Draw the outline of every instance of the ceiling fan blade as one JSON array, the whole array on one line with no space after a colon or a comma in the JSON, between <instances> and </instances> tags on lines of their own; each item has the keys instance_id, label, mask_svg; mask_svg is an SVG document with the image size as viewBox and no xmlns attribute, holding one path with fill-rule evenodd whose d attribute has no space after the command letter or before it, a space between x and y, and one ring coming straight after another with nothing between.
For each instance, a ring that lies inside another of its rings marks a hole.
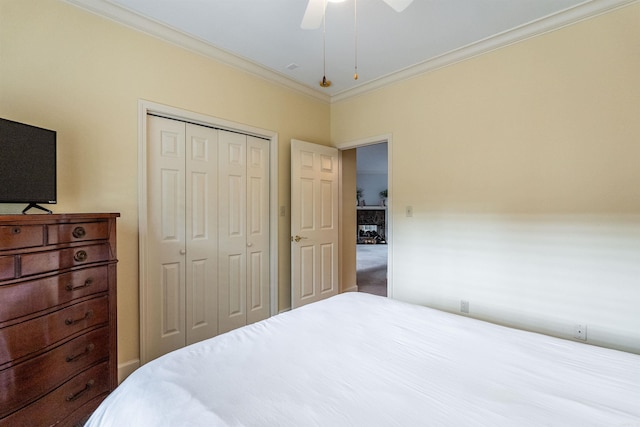
<instances>
[{"instance_id":1,"label":"ceiling fan blade","mask_svg":"<svg viewBox=\"0 0 640 427\"><path fill-rule=\"evenodd\" d=\"M411 4L413 0L384 0L385 2L397 12L402 12L405 8Z\"/></svg>"},{"instance_id":2,"label":"ceiling fan blade","mask_svg":"<svg viewBox=\"0 0 640 427\"><path fill-rule=\"evenodd\" d=\"M326 2L325 0L308 0L308 4L301 24L301 29L316 29L320 27L324 14L325 10Z\"/></svg>"}]
</instances>

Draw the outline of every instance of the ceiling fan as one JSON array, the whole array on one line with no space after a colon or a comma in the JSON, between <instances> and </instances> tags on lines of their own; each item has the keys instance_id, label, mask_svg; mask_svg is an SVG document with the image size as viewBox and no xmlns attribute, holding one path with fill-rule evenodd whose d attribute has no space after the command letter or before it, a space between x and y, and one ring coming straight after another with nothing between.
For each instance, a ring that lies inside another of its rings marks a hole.
<instances>
[{"instance_id":1,"label":"ceiling fan","mask_svg":"<svg viewBox=\"0 0 640 427\"><path fill-rule=\"evenodd\" d=\"M314 29L319 28L322 22L327 2L341 2L345 0L308 0L308 4L301 24L301 29ZM414 0L382 0L397 12L402 12Z\"/></svg>"}]
</instances>

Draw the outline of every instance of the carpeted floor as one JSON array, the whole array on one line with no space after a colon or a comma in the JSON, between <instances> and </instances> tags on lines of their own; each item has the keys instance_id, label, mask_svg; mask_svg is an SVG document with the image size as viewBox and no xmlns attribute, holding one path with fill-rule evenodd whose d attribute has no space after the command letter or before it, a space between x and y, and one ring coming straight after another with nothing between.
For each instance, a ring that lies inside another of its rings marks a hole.
<instances>
[{"instance_id":1,"label":"carpeted floor","mask_svg":"<svg viewBox=\"0 0 640 427\"><path fill-rule=\"evenodd\" d=\"M357 281L358 291L383 296L387 296L387 255L388 247L384 244L358 244L356 247L356 255Z\"/></svg>"}]
</instances>

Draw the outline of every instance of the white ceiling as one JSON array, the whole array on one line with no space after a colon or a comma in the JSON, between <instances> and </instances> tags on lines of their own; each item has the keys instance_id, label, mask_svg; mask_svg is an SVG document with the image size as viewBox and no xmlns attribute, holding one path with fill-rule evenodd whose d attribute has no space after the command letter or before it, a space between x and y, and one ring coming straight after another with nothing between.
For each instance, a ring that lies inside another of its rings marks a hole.
<instances>
[{"instance_id":1,"label":"white ceiling","mask_svg":"<svg viewBox=\"0 0 640 427\"><path fill-rule=\"evenodd\" d=\"M359 80L353 80L355 52L354 0L328 4L326 11L326 77L334 84L328 89L318 85L323 75L323 29L304 30L299 27L306 8L307 0L66 0L72 3L104 15L107 10L110 18L155 34L187 34L201 44L210 45L246 60L282 80L292 80L306 91L331 99L377 83L381 84L414 68L434 63L448 55L468 49L471 56L481 52L477 47L485 43L484 51L561 26L599 11L626 2L618 0L416 0L401 13L396 12L381 0L357 0L357 51ZM541 21L547 26L528 30ZM286 68L291 64L298 65L295 69ZM497 45L490 43L503 37Z\"/></svg>"}]
</instances>

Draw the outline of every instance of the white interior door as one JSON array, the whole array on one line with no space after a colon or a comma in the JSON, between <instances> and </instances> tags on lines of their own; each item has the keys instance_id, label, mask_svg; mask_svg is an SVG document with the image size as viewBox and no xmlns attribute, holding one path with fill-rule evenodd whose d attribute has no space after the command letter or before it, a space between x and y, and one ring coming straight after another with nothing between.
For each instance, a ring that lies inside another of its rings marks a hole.
<instances>
[{"instance_id":1,"label":"white interior door","mask_svg":"<svg viewBox=\"0 0 640 427\"><path fill-rule=\"evenodd\" d=\"M233 132L219 131L219 172L220 176L219 195L219 329L220 333L269 317L270 312L269 287L269 151L268 141Z\"/></svg>"},{"instance_id":2,"label":"white interior door","mask_svg":"<svg viewBox=\"0 0 640 427\"><path fill-rule=\"evenodd\" d=\"M270 187L269 183L270 169L269 142L263 139L247 136L247 208L246 212L247 242L247 324L253 323L268 318L270 314L270 218L269 212L270 200Z\"/></svg>"},{"instance_id":3,"label":"white interior door","mask_svg":"<svg viewBox=\"0 0 640 427\"><path fill-rule=\"evenodd\" d=\"M145 352L144 359L148 361L168 352L216 335L218 331L217 310L217 130L159 117L149 116L147 133L148 175L148 255L145 260L148 278L143 295L143 303Z\"/></svg>"},{"instance_id":4,"label":"white interior door","mask_svg":"<svg viewBox=\"0 0 640 427\"><path fill-rule=\"evenodd\" d=\"M144 129L139 140L139 190L140 335L141 363L145 363L173 350L239 326L261 320L277 312L277 216L273 214L277 203L277 136L271 132L144 101L140 105L139 124ZM220 157L221 140L230 136L230 141L243 140L240 146L227 146L223 161ZM227 162L231 168L221 174L220 167ZM227 318L239 321L231 326L223 321ZM224 235L218 222L223 220L227 231ZM220 130L218 126L230 129L237 129L237 133ZM226 315L219 316L220 309L226 305ZM243 164L240 169L235 169L234 162ZM247 134L266 135L261 139ZM188 122L212 124L200 126Z\"/></svg>"},{"instance_id":5,"label":"white interior door","mask_svg":"<svg viewBox=\"0 0 640 427\"><path fill-rule=\"evenodd\" d=\"M185 219L185 123L151 116L148 119L148 180L148 234L149 241L147 263L148 279L145 295L145 312L147 329L143 330L146 347L146 362L161 355L184 346L186 341L185 324L185 264L186 260Z\"/></svg>"},{"instance_id":6,"label":"white interior door","mask_svg":"<svg viewBox=\"0 0 640 427\"><path fill-rule=\"evenodd\" d=\"M246 135L231 132L221 131L219 138L219 170L220 178L219 193L220 207L218 216L219 222L219 324L220 332L225 332L241 326L246 322L246 170Z\"/></svg>"},{"instance_id":7,"label":"white interior door","mask_svg":"<svg viewBox=\"0 0 640 427\"><path fill-rule=\"evenodd\" d=\"M338 150L334 148L297 140L291 140L291 252L292 274L292 308L320 300L337 294L339 289L338 276L338 213Z\"/></svg>"},{"instance_id":8,"label":"white interior door","mask_svg":"<svg viewBox=\"0 0 640 427\"><path fill-rule=\"evenodd\" d=\"M218 256L217 214L218 206L217 190L218 180L218 130L210 128L186 123L186 204L185 208L186 246L186 344L191 344L217 335L218 331L217 301L218 297L217 270Z\"/></svg>"}]
</instances>

